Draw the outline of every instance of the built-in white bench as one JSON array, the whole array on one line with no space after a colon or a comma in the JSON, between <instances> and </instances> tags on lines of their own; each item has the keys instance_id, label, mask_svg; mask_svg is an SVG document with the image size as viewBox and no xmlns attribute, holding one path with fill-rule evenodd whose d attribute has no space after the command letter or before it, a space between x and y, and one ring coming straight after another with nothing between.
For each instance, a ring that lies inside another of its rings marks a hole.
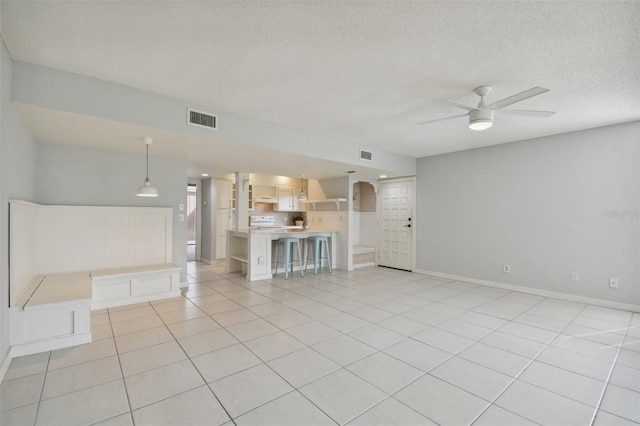
<instances>
[{"instance_id":1,"label":"built-in white bench","mask_svg":"<svg viewBox=\"0 0 640 426\"><path fill-rule=\"evenodd\" d=\"M180 276L181 267L174 264L161 264L138 267L120 268L91 272L93 296L90 309L99 309L180 296Z\"/></svg>"},{"instance_id":2,"label":"built-in white bench","mask_svg":"<svg viewBox=\"0 0 640 426\"><path fill-rule=\"evenodd\" d=\"M29 354L91 342L90 310L180 296L180 265L172 264L172 208L80 206L46 206L20 201L10 201L10 309L9 318L11 357Z\"/></svg>"},{"instance_id":3,"label":"built-in white bench","mask_svg":"<svg viewBox=\"0 0 640 426\"><path fill-rule=\"evenodd\" d=\"M33 278L25 290L9 310L11 356L20 356L91 342L90 313L90 306L92 294L91 278L88 272L63 274L39 275Z\"/></svg>"},{"instance_id":4,"label":"built-in white bench","mask_svg":"<svg viewBox=\"0 0 640 426\"><path fill-rule=\"evenodd\" d=\"M174 264L161 264L136 267L120 268L90 272L39 275L33 278L27 288L10 309L10 340L14 357L91 342L90 310L98 309L181 296L179 275L181 267Z\"/></svg>"}]
</instances>

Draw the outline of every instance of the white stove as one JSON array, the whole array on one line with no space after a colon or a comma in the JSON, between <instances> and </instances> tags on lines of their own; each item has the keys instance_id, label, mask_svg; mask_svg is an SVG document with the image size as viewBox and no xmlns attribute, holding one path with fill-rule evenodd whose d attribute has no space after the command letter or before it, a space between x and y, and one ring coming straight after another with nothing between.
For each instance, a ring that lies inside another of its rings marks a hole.
<instances>
[{"instance_id":1,"label":"white stove","mask_svg":"<svg viewBox=\"0 0 640 426\"><path fill-rule=\"evenodd\" d=\"M268 228L281 228L282 226L274 224L275 220L275 216L249 216L249 227Z\"/></svg>"}]
</instances>

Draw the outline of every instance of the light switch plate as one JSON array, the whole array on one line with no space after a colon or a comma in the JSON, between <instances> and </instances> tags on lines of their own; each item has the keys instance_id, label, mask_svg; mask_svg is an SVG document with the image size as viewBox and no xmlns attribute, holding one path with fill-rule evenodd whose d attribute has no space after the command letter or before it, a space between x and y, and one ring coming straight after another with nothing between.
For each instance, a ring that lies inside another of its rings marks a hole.
<instances>
[{"instance_id":1,"label":"light switch plate","mask_svg":"<svg viewBox=\"0 0 640 426\"><path fill-rule=\"evenodd\" d=\"M181 203L179 205L179 211L184 211L184 205L185 204Z\"/></svg>"},{"instance_id":2,"label":"light switch plate","mask_svg":"<svg viewBox=\"0 0 640 426\"><path fill-rule=\"evenodd\" d=\"M185 219L185 215L183 214L179 214L179 222L184 222Z\"/></svg>"}]
</instances>

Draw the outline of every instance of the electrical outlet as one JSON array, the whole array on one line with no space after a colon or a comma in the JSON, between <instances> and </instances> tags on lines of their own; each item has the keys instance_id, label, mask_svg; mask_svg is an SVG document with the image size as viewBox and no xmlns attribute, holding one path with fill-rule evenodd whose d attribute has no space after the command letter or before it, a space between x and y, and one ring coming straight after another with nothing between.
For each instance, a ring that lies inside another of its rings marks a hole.
<instances>
[{"instance_id":1,"label":"electrical outlet","mask_svg":"<svg viewBox=\"0 0 640 426\"><path fill-rule=\"evenodd\" d=\"M263 256L259 256L257 260L259 265L261 265L265 263L265 257Z\"/></svg>"},{"instance_id":2,"label":"electrical outlet","mask_svg":"<svg viewBox=\"0 0 640 426\"><path fill-rule=\"evenodd\" d=\"M619 286L619 282L618 278L609 278L609 284L610 288L612 288L617 289Z\"/></svg>"},{"instance_id":3,"label":"electrical outlet","mask_svg":"<svg viewBox=\"0 0 640 426\"><path fill-rule=\"evenodd\" d=\"M504 264L503 267L503 272L506 273L510 273L510 265L508 264Z\"/></svg>"},{"instance_id":4,"label":"electrical outlet","mask_svg":"<svg viewBox=\"0 0 640 426\"><path fill-rule=\"evenodd\" d=\"M579 282L579 273L577 272L572 272L570 276L572 282L573 281Z\"/></svg>"}]
</instances>

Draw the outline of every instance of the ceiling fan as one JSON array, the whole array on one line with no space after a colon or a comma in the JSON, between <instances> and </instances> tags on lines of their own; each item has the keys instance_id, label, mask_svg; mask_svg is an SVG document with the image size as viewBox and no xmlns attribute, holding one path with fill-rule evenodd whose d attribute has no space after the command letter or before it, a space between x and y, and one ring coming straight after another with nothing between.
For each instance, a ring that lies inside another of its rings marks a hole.
<instances>
[{"instance_id":1,"label":"ceiling fan","mask_svg":"<svg viewBox=\"0 0 640 426\"><path fill-rule=\"evenodd\" d=\"M487 105L485 101L484 97L490 93L492 86L488 85L484 85L473 90L480 97L480 101L476 107L464 104L445 98L433 100L436 102L449 105L469 111L468 113L417 123L419 125L428 124L441 121L465 116L469 116L469 128L473 130L485 130L492 126L493 117L496 110L501 110L508 106L547 92L549 89L539 87L535 87ZM503 110L500 114L505 113L541 117L549 117L556 113L552 111L522 110L510 110Z\"/></svg>"}]
</instances>

